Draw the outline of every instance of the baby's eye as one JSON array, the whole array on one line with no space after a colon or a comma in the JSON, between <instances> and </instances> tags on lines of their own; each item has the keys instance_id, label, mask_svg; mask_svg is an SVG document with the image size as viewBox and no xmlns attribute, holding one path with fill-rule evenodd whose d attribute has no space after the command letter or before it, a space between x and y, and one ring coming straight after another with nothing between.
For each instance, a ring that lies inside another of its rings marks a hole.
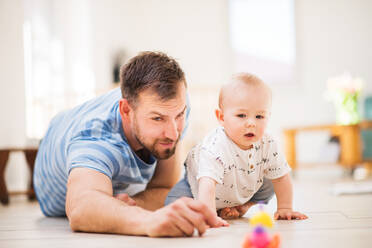
<instances>
[{"instance_id":1,"label":"baby's eye","mask_svg":"<svg viewBox=\"0 0 372 248\"><path fill-rule=\"evenodd\" d=\"M264 119L264 116L262 115L256 115L256 118L259 119Z\"/></svg>"},{"instance_id":2,"label":"baby's eye","mask_svg":"<svg viewBox=\"0 0 372 248\"><path fill-rule=\"evenodd\" d=\"M240 118L245 118L246 116L246 114L238 114L237 117Z\"/></svg>"}]
</instances>

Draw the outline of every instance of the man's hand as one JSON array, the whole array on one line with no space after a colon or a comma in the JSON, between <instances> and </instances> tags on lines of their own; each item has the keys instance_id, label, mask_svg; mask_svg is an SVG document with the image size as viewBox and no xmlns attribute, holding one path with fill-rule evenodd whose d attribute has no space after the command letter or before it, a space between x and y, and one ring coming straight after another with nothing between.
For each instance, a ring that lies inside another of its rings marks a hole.
<instances>
[{"instance_id":1,"label":"man's hand","mask_svg":"<svg viewBox=\"0 0 372 248\"><path fill-rule=\"evenodd\" d=\"M277 209L277 210L274 215L274 219L277 220L293 220L291 219L303 220L308 218L306 215L299 212L296 212L291 209L287 209L283 208L285 209Z\"/></svg>"},{"instance_id":2,"label":"man's hand","mask_svg":"<svg viewBox=\"0 0 372 248\"><path fill-rule=\"evenodd\" d=\"M239 206L232 207L228 207L221 209L218 211L218 215L223 219L236 219L242 217L242 215L243 217L250 207L256 204L255 202L248 202L244 204Z\"/></svg>"},{"instance_id":3,"label":"man's hand","mask_svg":"<svg viewBox=\"0 0 372 248\"><path fill-rule=\"evenodd\" d=\"M198 232L201 236L210 227L215 227L228 226L228 223L217 216L216 213L209 209L206 205L199 201L184 197L179 199L171 204L152 213L148 219L143 222L146 228L146 234L151 237L168 236L192 236L195 228Z\"/></svg>"},{"instance_id":4,"label":"man's hand","mask_svg":"<svg viewBox=\"0 0 372 248\"><path fill-rule=\"evenodd\" d=\"M115 198L124 202L130 206L135 206L137 205L135 199L134 201L131 197L130 198L128 194L124 193L119 193L121 194L118 194L114 196Z\"/></svg>"}]
</instances>

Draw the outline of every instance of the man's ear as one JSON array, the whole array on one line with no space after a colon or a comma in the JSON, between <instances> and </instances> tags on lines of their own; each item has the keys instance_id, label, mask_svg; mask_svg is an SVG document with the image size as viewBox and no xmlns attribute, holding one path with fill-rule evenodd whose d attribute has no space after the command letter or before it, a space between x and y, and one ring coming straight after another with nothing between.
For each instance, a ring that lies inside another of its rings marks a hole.
<instances>
[{"instance_id":1,"label":"man's ear","mask_svg":"<svg viewBox=\"0 0 372 248\"><path fill-rule=\"evenodd\" d=\"M224 117L223 113L221 109L216 109L215 112L216 117L218 121L222 126L224 122Z\"/></svg>"},{"instance_id":2,"label":"man's ear","mask_svg":"<svg viewBox=\"0 0 372 248\"><path fill-rule=\"evenodd\" d=\"M130 105L127 99L122 98L122 99L119 100L119 106L120 114L122 118L123 119L127 119L130 112L132 110Z\"/></svg>"}]
</instances>

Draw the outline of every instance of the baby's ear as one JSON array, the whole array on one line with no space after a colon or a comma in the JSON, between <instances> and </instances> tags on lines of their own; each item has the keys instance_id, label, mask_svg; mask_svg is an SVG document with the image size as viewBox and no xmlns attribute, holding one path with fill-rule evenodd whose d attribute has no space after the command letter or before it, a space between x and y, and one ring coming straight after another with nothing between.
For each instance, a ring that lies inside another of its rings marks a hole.
<instances>
[{"instance_id":1,"label":"baby's ear","mask_svg":"<svg viewBox=\"0 0 372 248\"><path fill-rule=\"evenodd\" d=\"M222 126L224 122L224 117L223 113L221 109L216 109L215 112L216 117L218 121Z\"/></svg>"}]
</instances>

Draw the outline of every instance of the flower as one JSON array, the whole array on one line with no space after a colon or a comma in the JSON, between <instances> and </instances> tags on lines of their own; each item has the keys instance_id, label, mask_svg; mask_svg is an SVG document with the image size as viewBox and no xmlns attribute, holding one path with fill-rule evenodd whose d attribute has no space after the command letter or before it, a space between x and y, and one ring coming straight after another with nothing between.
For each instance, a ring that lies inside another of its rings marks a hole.
<instances>
[{"instance_id":1,"label":"flower","mask_svg":"<svg viewBox=\"0 0 372 248\"><path fill-rule=\"evenodd\" d=\"M364 82L361 78L352 78L351 74L349 73L345 73L340 76L334 77L333 77L327 80L327 86L329 91L332 92L337 91L341 91L350 93L359 92L362 90Z\"/></svg>"}]
</instances>

